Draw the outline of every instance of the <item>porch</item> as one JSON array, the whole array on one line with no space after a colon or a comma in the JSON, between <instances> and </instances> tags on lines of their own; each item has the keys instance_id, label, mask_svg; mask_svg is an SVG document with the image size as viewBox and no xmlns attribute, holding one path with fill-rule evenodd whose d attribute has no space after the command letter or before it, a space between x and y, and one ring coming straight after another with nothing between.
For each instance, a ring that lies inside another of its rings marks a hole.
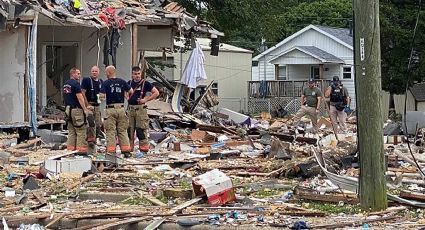
<instances>
[{"instance_id":1,"label":"porch","mask_svg":"<svg viewBox=\"0 0 425 230\"><path fill-rule=\"evenodd\" d=\"M297 98L301 96L303 88L308 86L308 80L272 80L268 81L248 81L248 98L274 98L278 97L289 98ZM330 84L331 80L325 80L321 79L316 81L317 86L321 89L323 93Z\"/></svg>"}]
</instances>

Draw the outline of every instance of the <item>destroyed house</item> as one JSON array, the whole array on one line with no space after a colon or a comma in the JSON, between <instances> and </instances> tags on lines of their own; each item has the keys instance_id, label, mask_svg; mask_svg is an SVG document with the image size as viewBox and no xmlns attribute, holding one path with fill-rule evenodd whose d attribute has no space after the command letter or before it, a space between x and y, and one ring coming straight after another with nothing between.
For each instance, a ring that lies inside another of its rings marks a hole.
<instances>
[{"instance_id":1,"label":"destroyed house","mask_svg":"<svg viewBox=\"0 0 425 230\"><path fill-rule=\"evenodd\" d=\"M4 55L0 59L1 78L0 91L0 102L2 106L0 113L0 128L27 127L34 131L43 123L40 118L49 117L48 121L61 120L54 111L50 111L50 105L62 105L63 101L61 86L69 77L69 68L76 67L81 69L82 77L89 75L91 66L98 65L101 69L100 78L104 78L103 68L108 65L115 65L117 69L117 76L130 80L132 64L137 64L145 51L169 51L175 49L173 42L176 39L189 40L195 36L224 36L214 29L210 25L187 13L184 8L175 2L163 0L126 1L122 0L106 1L82 0L43 0L39 1L27 0L20 1L10 0L0 0L0 49Z\"/></svg>"}]
</instances>

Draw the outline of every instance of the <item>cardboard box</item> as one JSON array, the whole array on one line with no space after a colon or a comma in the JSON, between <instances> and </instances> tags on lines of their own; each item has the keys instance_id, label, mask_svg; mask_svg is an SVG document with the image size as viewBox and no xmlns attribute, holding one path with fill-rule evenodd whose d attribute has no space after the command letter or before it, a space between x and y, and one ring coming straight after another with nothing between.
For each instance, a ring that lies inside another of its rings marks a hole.
<instances>
[{"instance_id":1,"label":"cardboard box","mask_svg":"<svg viewBox=\"0 0 425 230\"><path fill-rule=\"evenodd\" d=\"M206 173L193 178L192 183L193 189L196 196L200 196L205 194L208 198L208 203L214 206L222 205L228 202L236 200L235 193L232 183L231 179L226 175L222 172L217 169L215 169Z\"/></svg>"}]
</instances>

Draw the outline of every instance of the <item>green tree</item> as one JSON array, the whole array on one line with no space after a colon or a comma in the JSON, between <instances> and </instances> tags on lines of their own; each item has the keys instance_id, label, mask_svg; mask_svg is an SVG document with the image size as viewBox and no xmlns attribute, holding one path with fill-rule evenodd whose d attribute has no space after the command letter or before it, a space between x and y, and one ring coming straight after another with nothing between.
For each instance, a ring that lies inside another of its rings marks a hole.
<instances>
[{"instance_id":1,"label":"green tree","mask_svg":"<svg viewBox=\"0 0 425 230\"><path fill-rule=\"evenodd\" d=\"M177 0L190 12L197 15L210 22L219 30L225 33L225 37L221 41L252 50L258 55L262 38L266 39L268 47L274 45L297 31L310 24L340 27L348 27L352 16L352 0L347 0ZM382 65L382 89L395 93L404 93L407 73L407 67L410 51L412 36L417 13L417 1L407 0L380 0L380 10ZM425 69L425 22L424 13L421 11L421 19L418 28L414 46L414 61L409 75L412 81L425 81L425 74L421 71Z\"/></svg>"}]
</instances>

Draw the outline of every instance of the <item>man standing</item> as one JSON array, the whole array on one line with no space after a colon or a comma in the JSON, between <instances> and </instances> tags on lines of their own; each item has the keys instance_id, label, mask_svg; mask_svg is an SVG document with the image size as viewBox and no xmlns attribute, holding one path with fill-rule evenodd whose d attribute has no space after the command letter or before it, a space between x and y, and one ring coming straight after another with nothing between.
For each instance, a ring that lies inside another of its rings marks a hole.
<instances>
[{"instance_id":1,"label":"man standing","mask_svg":"<svg viewBox=\"0 0 425 230\"><path fill-rule=\"evenodd\" d=\"M86 114L89 112L85 104L84 99L79 82L80 76L80 70L76 68L72 68L70 71L70 79L66 81L63 87L64 102L66 107L67 125L68 131L67 150L73 151L77 150L79 154L87 154L87 135Z\"/></svg>"},{"instance_id":2,"label":"man standing","mask_svg":"<svg viewBox=\"0 0 425 230\"><path fill-rule=\"evenodd\" d=\"M85 103L86 107L91 106L93 109L94 121L93 123L93 119L88 119L88 124L89 126L87 130L87 139L89 143L96 143L96 137L100 135L101 131L102 124L100 108L99 109L100 101L100 96L99 96L101 85L103 81L99 77L99 70L98 66L93 66L91 69L91 73L90 77L86 77L82 79L81 86L81 90L85 99Z\"/></svg>"},{"instance_id":3,"label":"man standing","mask_svg":"<svg viewBox=\"0 0 425 230\"><path fill-rule=\"evenodd\" d=\"M330 112L331 122L336 131L339 123L340 131L345 132L347 131L346 125L346 121L347 115L344 110L350 105L350 101L349 94L347 88L342 85L340 81L338 76L334 76L331 85L327 89L325 93L325 97L330 98Z\"/></svg>"},{"instance_id":4,"label":"man standing","mask_svg":"<svg viewBox=\"0 0 425 230\"><path fill-rule=\"evenodd\" d=\"M130 156L131 149L127 132L128 124L128 118L124 106L124 99L126 98L126 94L132 94L132 90L125 80L116 77L116 70L114 66L107 66L106 69L106 75L108 79L104 81L101 87L100 93L100 97L102 100L106 100L105 119L104 124L106 133L107 143L107 152L114 154L116 150L116 136L118 139L121 151L126 157Z\"/></svg>"},{"instance_id":5,"label":"man standing","mask_svg":"<svg viewBox=\"0 0 425 230\"><path fill-rule=\"evenodd\" d=\"M311 119L313 127L315 133L318 129L317 125L318 117L320 110L320 106L322 95L321 89L317 88L316 83L314 79L310 79L308 83L308 87L303 89L303 91L301 97L301 107L300 109L295 116L296 119L300 119L304 116L306 115Z\"/></svg>"},{"instance_id":6,"label":"man standing","mask_svg":"<svg viewBox=\"0 0 425 230\"><path fill-rule=\"evenodd\" d=\"M136 66L132 68L132 79L129 83L133 90L133 94L129 98L128 102L129 114L129 126L128 131L130 144L133 149L134 141L134 132L136 132L136 135L139 140L139 150L145 153L149 151L148 133L149 125L149 118L147 113L146 104L149 101L156 99L159 95L159 91L149 82L145 81L145 72L142 72L141 68Z\"/></svg>"}]
</instances>

